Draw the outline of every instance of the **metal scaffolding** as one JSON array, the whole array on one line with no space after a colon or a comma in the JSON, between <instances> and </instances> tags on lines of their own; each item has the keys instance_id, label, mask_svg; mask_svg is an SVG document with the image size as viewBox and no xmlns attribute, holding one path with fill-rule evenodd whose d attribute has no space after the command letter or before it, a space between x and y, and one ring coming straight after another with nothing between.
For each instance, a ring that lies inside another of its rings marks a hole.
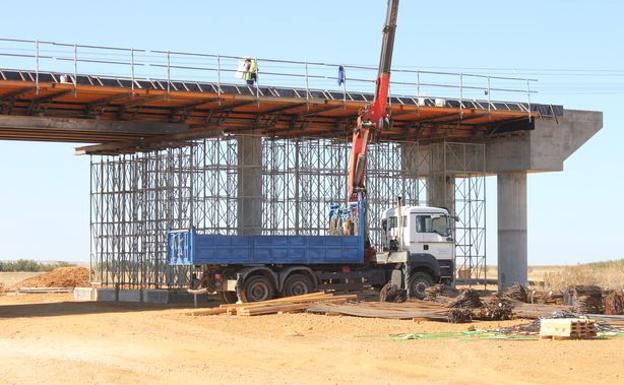
<instances>
[{"instance_id":1,"label":"metal scaffolding","mask_svg":"<svg viewBox=\"0 0 624 385\"><path fill-rule=\"evenodd\" d=\"M202 139L183 147L126 155L91 157L90 221L91 237L91 260L95 282L105 286L132 287L185 287L194 271L183 267L171 267L166 264L166 234L168 230L181 230L193 227L199 232L227 234L325 234L328 226L328 210L330 203L345 201L347 164L350 146L347 140L310 138L289 140L247 135L236 135ZM457 241L457 266L471 266L472 278L484 278L485 268L485 198L483 164L474 160L485 153L483 144L445 143L425 146L406 142L386 142L369 145L367 184L368 194L368 220L372 245L379 245L381 238L381 216L384 210L393 205L397 196L403 196L407 205L423 205L430 201L432 177L452 178L454 183L453 197L444 197L459 218L455 229ZM457 159L461 153L463 162L448 160Z\"/></svg>"}]
</instances>

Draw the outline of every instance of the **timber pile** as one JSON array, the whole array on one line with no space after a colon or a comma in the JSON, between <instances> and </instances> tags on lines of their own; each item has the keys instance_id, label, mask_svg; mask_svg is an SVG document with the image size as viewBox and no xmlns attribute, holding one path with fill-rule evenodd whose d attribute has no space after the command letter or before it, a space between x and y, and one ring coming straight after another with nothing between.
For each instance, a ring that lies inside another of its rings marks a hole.
<instances>
[{"instance_id":1,"label":"timber pile","mask_svg":"<svg viewBox=\"0 0 624 385\"><path fill-rule=\"evenodd\" d=\"M412 300L402 303L386 303L362 302L355 304L346 304L340 305L327 303L311 305L306 311L312 313L332 315L343 315L370 318L399 319L422 319L440 321L449 321L449 310L443 306L438 304L417 300Z\"/></svg>"},{"instance_id":2,"label":"timber pile","mask_svg":"<svg viewBox=\"0 0 624 385\"><path fill-rule=\"evenodd\" d=\"M540 323L540 338L567 339L584 339L596 337L597 333L595 326L596 321L592 319L572 318L568 318L560 319L542 319Z\"/></svg>"},{"instance_id":3,"label":"timber pile","mask_svg":"<svg viewBox=\"0 0 624 385\"><path fill-rule=\"evenodd\" d=\"M450 308L463 308L474 309L479 308L483 306L479 293L475 290L471 289L466 289L461 291L461 293L456 298L449 302L447 306Z\"/></svg>"},{"instance_id":4,"label":"timber pile","mask_svg":"<svg viewBox=\"0 0 624 385\"><path fill-rule=\"evenodd\" d=\"M516 283L511 286L505 289L503 293L503 296L510 299L526 303L528 303L528 297L527 290L522 284Z\"/></svg>"},{"instance_id":5,"label":"timber pile","mask_svg":"<svg viewBox=\"0 0 624 385\"><path fill-rule=\"evenodd\" d=\"M234 304L223 304L216 308L199 310L189 313L189 315L213 315L222 314L246 316L303 312L315 303L342 304L352 301L357 301L357 294L345 295L336 295L329 293L320 292L302 295L287 297L258 302Z\"/></svg>"}]
</instances>

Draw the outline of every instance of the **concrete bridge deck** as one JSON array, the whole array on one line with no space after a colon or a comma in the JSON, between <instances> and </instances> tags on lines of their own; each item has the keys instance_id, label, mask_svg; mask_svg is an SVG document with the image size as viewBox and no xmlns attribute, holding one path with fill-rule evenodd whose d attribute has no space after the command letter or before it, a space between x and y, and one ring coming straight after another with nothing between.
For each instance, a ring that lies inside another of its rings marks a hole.
<instances>
[{"instance_id":1,"label":"concrete bridge deck","mask_svg":"<svg viewBox=\"0 0 624 385\"><path fill-rule=\"evenodd\" d=\"M231 133L251 132L274 137L349 137L359 110L372 100L372 93L296 88L169 80L139 80L91 75L64 75L60 73L13 70L0 70L0 139L95 143L106 143L82 148L81 153L113 154L174 145L194 138ZM505 132L533 129L535 119L554 118L563 114L562 106L467 99L457 99L393 95L392 99L393 128L382 133L380 140L406 140L427 143L442 141L474 141Z\"/></svg>"}]
</instances>

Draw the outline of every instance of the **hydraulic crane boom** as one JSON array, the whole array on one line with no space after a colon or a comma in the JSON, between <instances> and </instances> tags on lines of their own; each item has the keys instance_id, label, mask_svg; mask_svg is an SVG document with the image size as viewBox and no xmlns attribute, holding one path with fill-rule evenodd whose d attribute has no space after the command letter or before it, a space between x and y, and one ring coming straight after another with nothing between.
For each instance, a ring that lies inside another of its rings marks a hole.
<instances>
[{"instance_id":1,"label":"hydraulic crane boom","mask_svg":"<svg viewBox=\"0 0 624 385\"><path fill-rule=\"evenodd\" d=\"M348 187L348 201L357 201L359 192L363 192L365 188L364 183L366 167L366 152L371 133L388 128L390 124L389 114L387 110L391 65L395 34L399 0L388 0L386 20L383 30L383 35L378 76L376 82L376 89L374 101L361 112L357 120L357 125L353 132L351 154L349 162Z\"/></svg>"}]
</instances>

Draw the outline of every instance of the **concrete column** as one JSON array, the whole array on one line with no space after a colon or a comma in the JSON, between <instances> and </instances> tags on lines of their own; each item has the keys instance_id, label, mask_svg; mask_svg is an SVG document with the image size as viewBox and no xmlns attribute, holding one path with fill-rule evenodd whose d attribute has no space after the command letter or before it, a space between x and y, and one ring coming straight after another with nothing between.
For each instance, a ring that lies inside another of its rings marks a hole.
<instances>
[{"instance_id":1,"label":"concrete column","mask_svg":"<svg viewBox=\"0 0 624 385\"><path fill-rule=\"evenodd\" d=\"M526 284L528 263L527 252L527 176L526 172L516 172L512 173L499 173L497 177L498 195L497 199L498 215L498 285L499 291L516 283Z\"/></svg>"},{"instance_id":2,"label":"concrete column","mask_svg":"<svg viewBox=\"0 0 624 385\"><path fill-rule=\"evenodd\" d=\"M258 136L242 136L238 138L238 208L237 212L238 224L238 234L243 235L256 235L261 233L262 229L262 139Z\"/></svg>"},{"instance_id":3,"label":"concrete column","mask_svg":"<svg viewBox=\"0 0 624 385\"><path fill-rule=\"evenodd\" d=\"M436 175L427 177L427 203L429 206L440 207L446 207L449 211L450 215L455 215L455 180L453 176Z\"/></svg>"}]
</instances>

